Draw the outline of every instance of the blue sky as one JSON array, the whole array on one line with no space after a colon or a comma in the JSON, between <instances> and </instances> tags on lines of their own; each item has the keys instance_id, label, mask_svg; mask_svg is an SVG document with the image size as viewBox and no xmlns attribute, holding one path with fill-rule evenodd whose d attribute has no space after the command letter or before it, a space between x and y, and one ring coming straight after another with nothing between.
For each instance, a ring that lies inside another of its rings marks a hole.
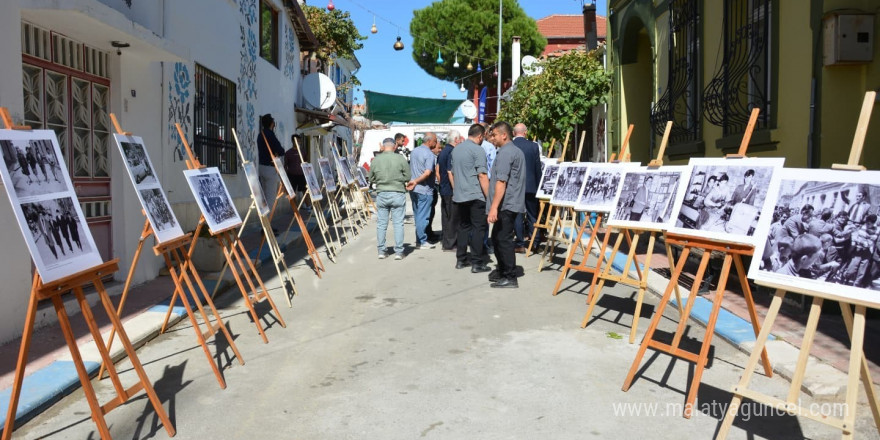
<instances>
[{"instance_id":1,"label":"blue sky","mask_svg":"<svg viewBox=\"0 0 880 440\"><path fill-rule=\"evenodd\" d=\"M369 38L363 42L364 47L356 53L362 67L356 74L362 84L361 89L392 94L432 98L441 98L445 89L448 99L465 100L465 93L459 91L459 86L430 76L412 61L412 38L409 33L409 26L414 10L423 8L431 4L433 0L333 0L335 8L349 12L360 32ZM517 0L528 15L536 20L552 14L581 14L583 0ZM597 14L607 15L607 0L597 0ZM398 27L405 49L398 52L392 48L398 34ZM309 0L310 5L326 7L328 0ZM367 10L375 12L378 33L371 35L370 30L374 20L373 14ZM357 103L363 104L363 92L355 93ZM443 54L444 58L455 54Z\"/></svg>"}]
</instances>

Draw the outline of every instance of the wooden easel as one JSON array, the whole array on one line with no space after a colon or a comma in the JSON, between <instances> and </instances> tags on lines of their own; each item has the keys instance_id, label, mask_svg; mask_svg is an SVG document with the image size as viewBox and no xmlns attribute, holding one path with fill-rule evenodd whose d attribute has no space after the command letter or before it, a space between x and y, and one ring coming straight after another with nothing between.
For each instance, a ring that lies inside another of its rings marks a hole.
<instances>
[{"instance_id":1,"label":"wooden easel","mask_svg":"<svg viewBox=\"0 0 880 440\"><path fill-rule=\"evenodd\" d=\"M539 208L537 216L533 226L532 234L526 252L526 257L530 257L533 252L532 248L539 229L545 230L548 236L553 232L549 230L554 224L552 219L554 212L554 205L550 204L549 199L539 199ZM571 133L569 131L566 135L561 156L556 163L563 163L569 137ZM555 143L554 137L548 152L548 157L551 157ZM546 208L546 216L543 216Z\"/></svg>"},{"instance_id":2,"label":"wooden easel","mask_svg":"<svg viewBox=\"0 0 880 440\"><path fill-rule=\"evenodd\" d=\"M336 255L338 254L337 244L332 239L324 212L325 212L321 202L321 200L316 200L312 198L309 184L307 183L307 189L306 194L308 195L312 208L311 216L315 217L316 221L327 251L328 256L332 262L335 262ZM303 157L298 140L294 139L295 146L301 159ZM293 210L298 213L298 209Z\"/></svg>"},{"instance_id":3,"label":"wooden easel","mask_svg":"<svg viewBox=\"0 0 880 440\"><path fill-rule=\"evenodd\" d=\"M339 175L339 170L337 170L337 179L335 188L332 192L324 181L323 188L327 198L330 215L330 220L334 224L331 230L328 223L328 235L335 231L336 235L336 242L342 247L342 235L344 235L347 243L352 241L357 234L357 230L351 217L348 215L349 229L345 228L339 206L339 199L343 196L341 184L342 179ZM323 159L323 155L321 149L317 149L319 158ZM328 161L333 160L338 169L339 165L335 161L335 157L327 159ZM342 234L338 231L342 229Z\"/></svg>"},{"instance_id":4,"label":"wooden easel","mask_svg":"<svg viewBox=\"0 0 880 440\"><path fill-rule=\"evenodd\" d=\"M569 206L555 205L551 203L551 206L555 207L556 213L549 228L548 241L545 245L538 267L538 272L542 272L544 264L547 259L548 253L552 257L555 253L557 244L563 242L569 245L573 244L575 228L578 229L577 220L577 216L575 210ZM573 163L579 163L579 159L583 146L587 132L583 130L577 153ZM569 229L572 235L570 237L565 235L565 224L570 224ZM579 239L577 244L580 245Z\"/></svg>"},{"instance_id":5,"label":"wooden easel","mask_svg":"<svg viewBox=\"0 0 880 440\"><path fill-rule=\"evenodd\" d=\"M580 246L586 227L590 224L589 217L582 223L578 231L574 242L570 247L565 263L552 293L554 296L558 294L562 282L567 276L570 269L580 272L592 273L593 277L590 284L591 286L595 285L597 276L599 275L611 233L611 228L606 226L603 239L599 251L598 260L595 266L588 266L587 261L591 250L594 243L598 242L598 234L601 228L604 213L598 211L595 225L590 225L590 237L586 246ZM629 141L635 125L630 124L628 130L621 147L621 157L625 157ZM578 248L582 248L583 254L583 260L576 265L572 265L572 261ZM615 154L612 154L611 162L615 162ZM591 301L589 295L587 301Z\"/></svg>"},{"instance_id":6,"label":"wooden easel","mask_svg":"<svg viewBox=\"0 0 880 440\"><path fill-rule=\"evenodd\" d=\"M251 316L264 343L268 343L268 339L260 323L260 319L253 305L266 300L279 323L282 327L286 327L283 317L277 308L254 265L250 259L247 251L235 232L236 226L220 230L210 232L222 249L228 266L234 277ZM175 123L181 141L188 156L187 164L188 170L204 168L193 152L180 125ZM189 258L193 254L202 227L206 225L205 217L201 216L193 236L188 253ZM178 296L182 296L176 291L169 305L162 331L166 328L171 311ZM259 285L260 290L257 290L255 283ZM244 286L246 282L249 289Z\"/></svg>"},{"instance_id":7,"label":"wooden easel","mask_svg":"<svg viewBox=\"0 0 880 440\"><path fill-rule=\"evenodd\" d=\"M663 232L656 229L640 228L618 228L618 235L611 254L608 258L604 268L598 275L593 278L594 283L598 278L598 283L592 284L588 296L589 306L581 324L582 329L588 325L594 309L600 297L606 281L611 281L637 288L636 303L629 339L630 344L634 343L636 335L643 301L651 266L651 261L657 234ZM626 261L620 275L611 274L612 264L619 251L624 238L628 243L628 251ZM657 157L649 163L648 167L660 167L663 163L662 158L665 152L672 126L672 121L668 121ZM640 240L644 233L648 234L648 240L647 253L645 257L644 269L640 268L635 258ZM668 261L673 264L672 252L667 241L665 245ZM637 278L630 278L630 267L635 262ZM681 302L677 284L675 284L676 297L681 311Z\"/></svg>"},{"instance_id":8,"label":"wooden easel","mask_svg":"<svg viewBox=\"0 0 880 440\"><path fill-rule=\"evenodd\" d=\"M217 310L188 254L183 249L192 241L190 233L160 244L149 222L146 218L145 223L125 281L122 294L115 314L120 317L125 305L144 244L149 237L153 236L156 243L153 248L156 255L162 255L175 286L174 295L179 296L183 304L198 341L203 350L221 388L226 389L226 383L219 370L207 345L207 339L216 335L218 330L222 332L240 364L244 366L244 361L238 350L232 337ZM115 115L111 112L110 117L117 134L129 136L130 132L123 131ZM203 330L190 303L190 298L194 299L197 308L207 329ZM116 332L114 327L110 332L107 347L112 347ZM103 379L107 365L102 363L100 367L98 377ZM203 305L207 305L213 315L216 322L212 323ZM192 296L182 294L187 287Z\"/></svg>"},{"instance_id":9,"label":"wooden easel","mask_svg":"<svg viewBox=\"0 0 880 440\"><path fill-rule=\"evenodd\" d=\"M289 307L292 307L291 297L296 295L298 292L294 281L288 270L288 266L284 258L284 255L278 243L271 225L271 221L268 215L264 216L260 214L255 195L251 194L252 200L238 233L239 242L244 232L248 221L252 213L256 215L260 222L263 232L259 247L253 261L254 265L260 260L260 256L262 252L263 244L267 244L273 261L273 265L285 290L285 298ZM235 129L232 130L233 135L240 158L243 166L250 163L245 156L243 152ZM222 279L228 265L224 265L219 279ZM269 150L272 157L274 166L274 156ZM219 289L220 282L217 286Z\"/></svg>"},{"instance_id":10,"label":"wooden easel","mask_svg":"<svg viewBox=\"0 0 880 440\"><path fill-rule=\"evenodd\" d=\"M27 365L27 359L34 330L38 302L49 299L54 307L64 337L69 350L94 422L102 439L111 439L105 415L133 397L140 391L144 391L168 435L173 437L176 433L132 345L105 289L102 279L118 270L118 260L114 259L94 267L45 284L38 273L34 274L26 318L4 427L0 440L10 440L13 432L16 413ZM99 403L78 347L70 322L68 312L61 297L72 290L102 359L109 366L108 371L116 394L115 398L103 405ZM120 339L138 378L138 382L126 389L121 382L108 350L84 293L83 286L93 284L101 303ZM30 130L28 126L14 125L6 108L0 107L0 115L6 129Z\"/></svg>"},{"instance_id":11,"label":"wooden easel","mask_svg":"<svg viewBox=\"0 0 880 440\"><path fill-rule=\"evenodd\" d=\"M777 289L768 310L761 330L739 383L732 390L733 398L715 439L725 439L739 410L743 398L795 415L801 416L840 429L843 439L851 439L855 436L857 399L860 378L865 389L875 424L880 431L880 406L863 350L866 306L876 308L876 304L864 303L848 298L839 298L832 293L793 288L763 281L756 281L757 284ZM846 327L851 340L850 360L845 401L846 409L844 418L834 418L798 404L806 366L821 312L822 304L825 298L839 302ZM813 299L796 367L786 399L781 399L748 389L748 387L761 353L765 350L766 343L785 296L790 291L811 296ZM847 164L833 164L832 169L861 171L866 169L859 164L869 121L876 97L876 91L866 93L849 158ZM855 317L850 305L855 305Z\"/></svg>"},{"instance_id":12,"label":"wooden easel","mask_svg":"<svg viewBox=\"0 0 880 440\"><path fill-rule=\"evenodd\" d=\"M622 387L623 391L627 391L631 385L646 351L649 348L683 359L696 364L693 376L686 399L683 416L690 419L703 371L708 362L708 356L714 331L731 268L735 266L747 305L755 336L759 335L760 326L742 260L742 256L751 256L754 252L753 246L676 234L666 233L666 240L667 251L670 245L682 246L683 250L671 274L669 282ZM680 348L680 343L693 307L696 302L697 294L713 251L722 253L724 258L711 313L706 326L706 332L698 355ZM692 249L702 249L702 255L684 313L681 312L681 299L678 295L677 302L680 313L680 319L671 344L667 344L654 340L653 336L663 316L663 312L671 297L672 289L678 294L678 280ZM737 155L728 155L729 158L744 157L758 116L759 108L754 108ZM772 369L765 349L761 354L766 376L772 377Z\"/></svg>"}]
</instances>

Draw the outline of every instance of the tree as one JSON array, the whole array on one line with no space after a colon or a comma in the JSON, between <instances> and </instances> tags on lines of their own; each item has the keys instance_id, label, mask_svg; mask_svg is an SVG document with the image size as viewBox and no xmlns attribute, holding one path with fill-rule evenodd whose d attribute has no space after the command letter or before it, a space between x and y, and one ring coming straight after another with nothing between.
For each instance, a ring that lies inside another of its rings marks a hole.
<instances>
[{"instance_id":1,"label":"tree","mask_svg":"<svg viewBox=\"0 0 880 440\"><path fill-rule=\"evenodd\" d=\"M611 74L605 70L600 60L598 50L588 52L572 51L562 56L540 63L544 70L540 74L520 77L515 85L509 100L503 101L498 119L515 123L522 122L529 126L530 132L544 139L556 138L560 139L577 124L581 124L588 120L592 108L608 101L611 84Z\"/></svg>"},{"instance_id":2,"label":"tree","mask_svg":"<svg viewBox=\"0 0 880 440\"><path fill-rule=\"evenodd\" d=\"M321 68L333 64L334 60L339 58L351 60L355 58L354 52L364 47L360 41L366 40L366 36L361 35L352 20L348 12L344 12L337 8L331 11L315 6L303 5L303 10L311 29L319 43L319 47L316 52L317 59L321 62ZM347 84L339 85L339 88L344 89L348 87L360 85L360 81L353 75Z\"/></svg>"},{"instance_id":3,"label":"tree","mask_svg":"<svg viewBox=\"0 0 880 440\"><path fill-rule=\"evenodd\" d=\"M415 10L410 26L410 32L413 37L413 60L430 75L443 80L453 81L475 73L478 62L491 73L491 66L495 66L498 56L498 0L441 0L421 10ZM537 55L542 52L547 43L546 39L538 32L536 22L525 13L515 0L503 0L502 55L502 78L510 79L511 42L513 36L521 36L521 53ZM479 80L479 76L471 76L467 81L473 84ZM443 63L437 65L438 51L442 53ZM456 53L458 53L459 68L453 68ZM473 64L474 70L469 72L466 68L469 61Z\"/></svg>"}]
</instances>

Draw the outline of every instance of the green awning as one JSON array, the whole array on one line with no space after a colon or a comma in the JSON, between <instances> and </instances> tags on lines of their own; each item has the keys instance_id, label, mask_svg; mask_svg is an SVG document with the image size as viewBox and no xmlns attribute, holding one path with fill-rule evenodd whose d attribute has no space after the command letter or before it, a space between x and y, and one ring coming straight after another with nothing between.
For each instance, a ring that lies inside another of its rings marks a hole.
<instances>
[{"instance_id":1,"label":"green awning","mask_svg":"<svg viewBox=\"0 0 880 440\"><path fill-rule=\"evenodd\" d=\"M449 123L462 101L441 99L423 98L385 94L369 91L364 91L366 106L366 118L381 121L385 123L395 122L416 123Z\"/></svg>"}]
</instances>

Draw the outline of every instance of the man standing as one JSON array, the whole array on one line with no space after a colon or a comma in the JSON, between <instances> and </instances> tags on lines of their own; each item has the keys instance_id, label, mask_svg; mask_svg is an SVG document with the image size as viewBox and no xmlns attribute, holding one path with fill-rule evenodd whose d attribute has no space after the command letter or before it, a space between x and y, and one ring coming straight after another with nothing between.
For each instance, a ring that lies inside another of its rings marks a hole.
<instances>
[{"instance_id":1,"label":"man standing","mask_svg":"<svg viewBox=\"0 0 880 440\"><path fill-rule=\"evenodd\" d=\"M377 195L375 202L377 209L377 238L378 258L383 260L386 256L386 234L389 218L389 213L393 223L395 244L394 249L396 260L401 260L403 256L404 233L403 229L406 194L405 186L411 177L410 169L404 157L395 153L395 143L393 139L387 137L382 144L381 153L372 160L369 175L369 182L376 185Z\"/></svg>"},{"instance_id":2,"label":"man standing","mask_svg":"<svg viewBox=\"0 0 880 440\"><path fill-rule=\"evenodd\" d=\"M850 206L848 210L850 222L854 223L860 226L865 222L865 218L868 214L871 205L868 202L868 195L867 190L863 188L859 188L855 196L856 200Z\"/></svg>"},{"instance_id":3,"label":"man standing","mask_svg":"<svg viewBox=\"0 0 880 440\"><path fill-rule=\"evenodd\" d=\"M429 249L435 247L428 240L427 231L431 205L433 198L433 189L435 185L435 180L433 174L435 169L436 157L432 150L436 147L437 139L433 132L427 132L424 136L422 145L414 149L410 156L410 167L412 179L407 185L407 190L411 191L411 195L416 233L416 249Z\"/></svg>"},{"instance_id":4,"label":"man standing","mask_svg":"<svg viewBox=\"0 0 880 440\"><path fill-rule=\"evenodd\" d=\"M493 143L499 148L492 167L488 198L489 204L487 220L493 224L491 236L497 262L497 270L489 274L490 281L495 281L489 286L495 288L515 288L519 286L516 277L516 258L514 250L514 224L517 214L525 212L525 159L523 153L511 140L511 127L506 122L500 121L493 125Z\"/></svg>"},{"instance_id":5,"label":"man standing","mask_svg":"<svg viewBox=\"0 0 880 440\"><path fill-rule=\"evenodd\" d=\"M485 263L484 235L487 228L486 217L486 196L489 184L485 154L481 146L485 130L480 124L473 124L468 131L468 139L458 145L452 150L450 163L453 194L452 200L457 207L459 218L459 225L457 237L456 268L460 269L470 266L472 273L487 272L491 270ZM468 254L468 244L470 244L470 254Z\"/></svg>"},{"instance_id":6,"label":"man standing","mask_svg":"<svg viewBox=\"0 0 880 440\"><path fill-rule=\"evenodd\" d=\"M451 164L452 152L455 146L461 143L461 136L459 132L455 130L451 130L447 136L447 143L438 156L437 173L439 177L439 193L441 200L441 246L443 251L453 251L456 245L459 219L456 205L453 201L453 188L452 183L454 178L452 174Z\"/></svg>"},{"instance_id":7,"label":"man standing","mask_svg":"<svg viewBox=\"0 0 880 440\"><path fill-rule=\"evenodd\" d=\"M541 177L540 148L536 142L530 141L526 138L527 128L525 124L519 123L515 125L513 142L523 153L525 161L524 175L526 180L525 187L525 214L518 214L515 220L516 243L515 252L523 254L526 250L527 238L531 236L537 216L538 202L536 197L537 187Z\"/></svg>"},{"instance_id":8,"label":"man standing","mask_svg":"<svg viewBox=\"0 0 880 440\"><path fill-rule=\"evenodd\" d=\"M643 183L639 187L633 200L633 204L631 210L629 220L632 221L639 221L647 207L647 194L654 177L649 175L644 178Z\"/></svg>"},{"instance_id":9,"label":"man standing","mask_svg":"<svg viewBox=\"0 0 880 440\"><path fill-rule=\"evenodd\" d=\"M268 196L276 194L278 187L279 177L272 161L272 157L280 157L284 155L284 150L274 132L275 122L271 114L266 114L261 117L261 131L257 138L258 160L258 169L259 179L262 186L263 194Z\"/></svg>"}]
</instances>

